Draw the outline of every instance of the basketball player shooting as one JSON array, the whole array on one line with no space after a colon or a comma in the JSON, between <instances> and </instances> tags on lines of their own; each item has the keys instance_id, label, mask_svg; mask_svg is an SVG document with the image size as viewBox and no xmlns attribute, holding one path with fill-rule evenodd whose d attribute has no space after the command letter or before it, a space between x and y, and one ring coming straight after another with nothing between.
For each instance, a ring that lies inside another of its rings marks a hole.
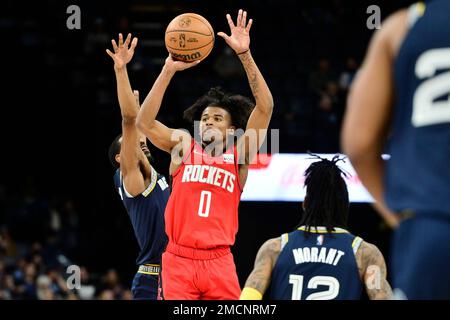
<instances>
[{"instance_id":1,"label":"basketball player shooting","mask_svg":"<svg viewBox=\"0 0 450 320\"><path fill-rule=\"evenodd\" d=\"M235 52L239 58L246 72L256 105L241 95L227 94L216 88L211 89L208 93L198 99L184 114L185 119L200 121L198 142L187 131L170 129L155 119L170 81L176 72L195 66L200 62L188 63L174 60L169 55L160 74L142 105L137 121L138 128L146 135L155 146L171 154L170 173L172 177L172 191L165 213L166 230L169 242L162 259L162 285L166 299L184 299L188 300L201 299L238 299L241 292L230 246L234 244L238 226L238 207L242 190L245 184L249 166L266 136L262 134L253 146L248 143L250 134L267 129L273 110L273 101L271 93L250 52L250 32L252 20L247 21L247 12L239 10L235 25L229 14L226 16L231 30L230 36L222 32L218 33ZM230 144L226 143L227 134L238 129L245 129L244 134Z\"/></svg>"}]
</instances>

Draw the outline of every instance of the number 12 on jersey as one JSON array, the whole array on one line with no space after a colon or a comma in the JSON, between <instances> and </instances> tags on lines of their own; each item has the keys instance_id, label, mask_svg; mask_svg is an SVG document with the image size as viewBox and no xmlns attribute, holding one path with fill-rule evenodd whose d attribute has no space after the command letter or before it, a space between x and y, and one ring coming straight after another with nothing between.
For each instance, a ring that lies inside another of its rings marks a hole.
<instances>
[{"instance_id":1,"label":"number 12 on jersey","mask_svg":"<svg viewBox=\"0 0 450 320\"><path fill-rule=\"evenodd\" d=\"M207 217L209 216L211 201L211 191L202 191L200 195L200 201L198 211L198 215L202 217Z\"/></svg>"},{"instance_id":2,"label":"number 12 on jersey","mask_svg":"<svg viewBox=\"0 0 450 320\"><path fill-rule=\"evenodd\" d=\"M340 284L336 278L328 276L316 276L311 278L307 286L308 289L317 289L318 286L328 286L328 290L313 293L307 296L305 300L331 300L337 297L339 293ZM302 300L302 294L303 288L304 276L300 275L292 274L289 277L289 283L292 284L292 300Z\"/></svg>"}]
</instances>

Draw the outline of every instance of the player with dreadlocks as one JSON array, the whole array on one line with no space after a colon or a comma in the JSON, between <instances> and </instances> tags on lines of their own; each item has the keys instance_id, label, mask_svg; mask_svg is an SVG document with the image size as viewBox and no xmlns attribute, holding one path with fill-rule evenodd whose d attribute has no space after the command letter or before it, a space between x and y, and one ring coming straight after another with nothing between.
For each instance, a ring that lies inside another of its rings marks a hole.
<instances>
[{"instance_id":1,"label":"player with dreadlocks","mask_svg":"<svg viewBox=\"0 0 450 320\"><path fill-rule=\"evenodd\" d=\"M278 300L317 300L340 299L361 299L364 286L369 299L389 299L392 294L391 288L386 279L386 266L383 256L377 247L351 234L345 229L347 225L349 202L346 184L342 176L347 174L335 164L345 160L337 155L330 160L313 155L321 161L313 162L305 171L306 195L303 204L303 215L298 229L267 241L260 248L257 255L254 268L247 280L240 298L244 300L261 300L270 284L268 299Z\"/></svg>"}]
</instances>

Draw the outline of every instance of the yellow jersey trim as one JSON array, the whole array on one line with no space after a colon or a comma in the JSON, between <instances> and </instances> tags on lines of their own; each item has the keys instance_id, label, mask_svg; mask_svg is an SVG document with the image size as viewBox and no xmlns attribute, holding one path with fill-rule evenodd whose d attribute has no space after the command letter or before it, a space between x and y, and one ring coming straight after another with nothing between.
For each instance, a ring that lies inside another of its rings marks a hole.
<instances>
[{"instance_id":1,"label":"yellow jersey trim","mask_svg":"<svg viewBox=\"0 0 450 320\"><path fill-rule=\"evenodd\" d=\"M138 273L150 275L159 275L159 273L155 272L147 272L138 270Z\"/></svg>"},{"instance_id":2,"label":"yellow jersey trim","mask_svg":"<svg viewBox=\"0 0 450 320\"><path fill-rule=\"evenodd\" d=\"M411 5L410 6L407 10L407 19L409 27L410 29L417 21L417 20L423 16L425 12L426 8L426 4L423 2L418 2Z\"/></svg>"},{"instance_id":3,"label":"yellow jersey trim","mask_svg":"<svg viewBox=\"0 0 450 320\"><path fill-rule=\"evenodd\" d=\"M425 14L426 4L423 2L418 2L417 5L417 12L419 16L423 16L424 12Z\"/></svg>"},{"instance_id":4,"label":"yellow jersey trim","mask_svg":"<svg viewBox=\"0 0 450 320\"><path fill-rule=\"evenodd\" d=\"M158 179L158 175L155 169L151 166L151 180L149 185L141 194L142 196L147 197L154 189L156 185ZM123 187L124 190L127 197L128 198L136 198L130 194L126 189L126 187L123 181L123 176L121 170L120 172L120 182Z\"/></svg>"},{"instance_id":5,"label":"yellow jersey trim","mask_svg":"<svg viewBox=\"0 0 450 320\"><path fill-rule=\"evenodd\" d=\"M242 300L262 300L262 294L257 290L253 288L249 287L245 287L242 291L239 299Z\"/></svg>"},{"instance_id":6,"label":"yellow jersey trim","mask_svg":"<svg viewBox=\"0 0 450 320\"><path fill-rule=\"evenodd\" d=\"M363 240L363 239L357 236L353 239L352 246L354 254L356 254Z\"/></svg>"},{"instance_id":7,"label":"yellow jersey trim","mask_svg":"<svg viewBox=\"0 0 450 320\"><path fill-rule=\"evenodd\" d=\"M145 197L147 197L154 189L156 185L158 177L158 175L155 169L151 166L151 181L149 185L143 193L142 191L142 195Z\"/></svg>"},{"instance_id":8,"label":"yellow jersey trim","mask_svg":"<svg viewBox=\"0 0 450 320\"><path fill-rule=\"evenodd\" d=\"M288 243L289 237L288 233L284 233L286 234L282 234L281 237L281 248L282 250L287 243Z\"/></svg>"},{"instance_id":9,"label":"yellow jersey trim","mask_svg":"<svg viewBox=\"0 0 450 320\"><path fill-rule=\"evenodd\" d=\"M317 227L311 227L309 231L309 232L314 233L329 233L326 227L322 227L321 226ZM350 233L346 230L341 228L334 227L335 230L330 233ZM299 230L304 231L308 231L307 230L306 226L302 226L297 229Z\"/></svg>"},{"instance_id":10,"label":"yellow jersey trim","mask_svg":"<svg viewBox=\"0 0 450 320\"><path fill-rule=\"evenodd\" d=\"M160 269L160 265L158 264L142 264L144 265L140 265L137 272L142 274L153 275L159 275Z\"/></svg>"}]
</instances>

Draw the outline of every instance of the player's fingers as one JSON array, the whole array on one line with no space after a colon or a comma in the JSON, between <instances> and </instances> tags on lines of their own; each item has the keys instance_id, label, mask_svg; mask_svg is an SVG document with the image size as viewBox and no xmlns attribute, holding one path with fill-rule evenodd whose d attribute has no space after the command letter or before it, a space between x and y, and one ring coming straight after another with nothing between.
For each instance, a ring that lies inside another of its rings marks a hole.
<instances>
[{"instance_id":1,"label":"player's fingers","mask_svg":"<svg viewBox=\"0 0 450 320\"><path fill-rule=\"evenodd\" d=\"M246 28L247 32L249 32L253 22L253 19L250 19Z\"/></svg>"},{"instance_id":2,"label":"player's fingers","mask_svg":"<svg viewBox=\"0 0 450 320\"><path fill-rule=\"evenodd\" d=\"M168 57L166 58L165 63L169 63L172 62L173 64L174 60L171 54L169 53Z\"/></svg>"},{"instance_id":3,"label":"player's fingers","mask_svg":"<svg viewBox=\"0 0 450 320\"><path fill-rule=\"evenodd\" d=\"M221 37L226 41L228 41L229 37L228 35L223 32L218 32L217 35Z\"/></svg>"},{"instance_id":4,"label":"player's fingers","mask_svg":"<svg viewBox=\"0 0 450 320\"><path fill-rule=\"evenodd\" d=\"M236 26L239 27L241 26L242 19L242 15L243 13L242 9L239 9L237 19Z\"/></svg>"},{"instance_id":5,"label":"player's fingers","mask_svg":"<svg viewBox=\"0 0 450 320\"><path fill-rule=\"evenodd\" d=\"M119 47L123 46L123 36L120 32L119 35Z\"/></svg>"},{"instance_id":6,"label":"player's fingers","mask_svg":"<svg viewBox=\"0 0 450 320\"><path fill-rule=\"evenodd\" d=\"M129 44L130 44L131 40L131 34L130 32L127 36L127 37L124 44L127 48Z\"/></svg>"},{"instance_id":7,"label":"player's fingers","mask_svg":"<svg viewBox=\"0 0 450 320\"><path fill-rule=\"evenodd\" d=\"M244 10L243 15L243 16L241 25L244 29L246 26L247 12L245 11Z\"/></svg>"},{"instance_id":8,"label":"player's fingers","mask_svg":"<svg viewBox=\"0 0 450 320\"><path fill-rule=\"evenodd\" d=\"M118 51L118 47L116 41L113 39L111 40L114 51L117 52Z\"/></svg>"},{"instance_id":9,"label":"player's fingers","mask_svg":"<svg viewBox=\"0 0 450 320\"><path fill-rule=\"evenodd\" d=\"M136 37L132 40L130 49L134 51L135 48L138 42L138 37L137 39Z\"/></svg>"},{"instance_id":10,"label":"player's fingers","mask_svg":"<svg viewBox=\"0 0 450 320\"><path fill-rule=\"evenodd\" d=\"M140 105L139 100L139 91L137 90L133 90L133 94L134 94L137 106L138 106Z\"/></svg>"},{"instance_id":11,"label":"player's fingers","mask_svg":"<svg viewBox=\"0 0 450 320\"><path fill-rule=\"evenodd\" d=\"M233 29L235 27L232 19L230 15L231 14L227 14L226 16L230 29Z\"/></svg>"},{"instance_id":12,"label":"player's fingers","mask_svg":"<svg viewBox=\"0 0 450 320\"><path fill-rule=\"evenodd\" d=\"M184 62L183 65L184 65L183 69L187 69L197 65L202 61L200 60L196 60L198 61L188 62Z\"/></svg>"},{"instance_id":13,"label":"player's fingers","mask_svg":"<svg viewBox=\"0 0 450 320\"><path fill-rule=\"evenodd\" d=\"M106 53L112 58L114 59L114 54L108 49L106 49Z\"/></svg>"}]
</instances>

